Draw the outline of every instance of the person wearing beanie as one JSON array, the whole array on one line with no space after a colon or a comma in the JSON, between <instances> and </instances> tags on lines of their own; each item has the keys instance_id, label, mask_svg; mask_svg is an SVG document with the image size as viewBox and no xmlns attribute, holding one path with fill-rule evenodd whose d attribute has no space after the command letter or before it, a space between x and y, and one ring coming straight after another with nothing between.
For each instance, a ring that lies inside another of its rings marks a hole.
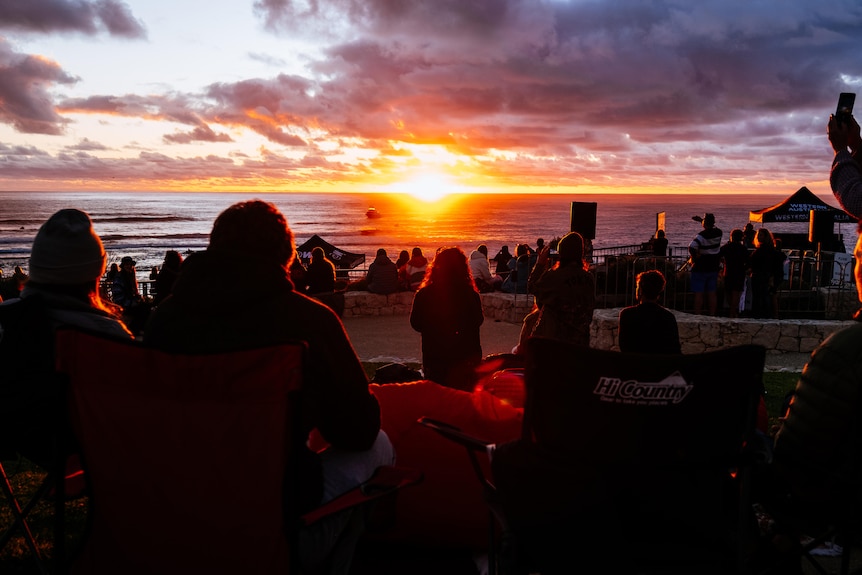
<instances>
[{"instance_id":1,"label":"person wearing beanie","mask_svg":"<svg viewBox=\"0 0 862 575\"><path fill-rule=\"evenodd\" d=\"M70 326L123 338L132 338L131 334L119 317L119 309L100 298L99 281L105 269L106 255L101 241L94 231L88 214L75 209L64 209L53 214L39 229L32 245L29 263L29 277L19 297L4 301L0 306L0 359L4 366L0 397L0 436L5 444L39 465L49 468L53 460L53 447L60 429L55 415L65 399L55 380L52 344L54 329L63 326Z\"/></svg>"},{"instance_id":2,"label":"person wearing beanie","mask_svg":"<svg viewBox=\"0 0 862 575\"><path fill-rule=\"evenodd\" d=\"M519 349L524 340L531 336L542 336L570 342L588 347L590 339L590 328L593 312L596 306L594 278L588 271L588 265L584 258L584 239L578 232L571 232L562 237L557 244L559 261L550 267L550 244L544 246L528 279L528 292L535 296L537 311L533 315L534 324L531 330L528 325L523 329Z\"/></svg>"}]
</instances>

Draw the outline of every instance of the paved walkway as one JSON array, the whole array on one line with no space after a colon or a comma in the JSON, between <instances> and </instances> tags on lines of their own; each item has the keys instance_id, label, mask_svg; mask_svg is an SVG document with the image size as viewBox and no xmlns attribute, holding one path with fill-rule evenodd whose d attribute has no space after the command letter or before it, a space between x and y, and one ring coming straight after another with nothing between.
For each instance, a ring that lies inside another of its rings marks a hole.
<instances>
[{"instance_id":1,"label":"paved walkway","mask_svg":"<svg viewBox=\"0 0 862 575\"><path fill-rule=\"evenodd\" d=\"M421 363L421 335L412 329L407 315L395 315L393 316L362 316L342 319L345 327L361 361L366 362L388 362ZM512 348L517 344L520 332L520 325L486 319L481 328L481 339L483 355L511 352Z\"/></svg>"},{"instance_id":2,"label":"paved walkway","mask_svg":"<svg viewBox=\"0 0 862 575\"><path fill-rule=\"evenodd\" d=\"M394 315L392 316L364 316L344 318L343 322L360 359L365 362L387 362L421 363L421 335L412 329L407 315ZM520 332L520 325L502 321L486 320L481 329L481 341L484 355L511 352L512 348L517 344ZM769 353L766 358L766 370L800 372L810 355L801 353L779 354Z\"/></svg>"}]
</instances>

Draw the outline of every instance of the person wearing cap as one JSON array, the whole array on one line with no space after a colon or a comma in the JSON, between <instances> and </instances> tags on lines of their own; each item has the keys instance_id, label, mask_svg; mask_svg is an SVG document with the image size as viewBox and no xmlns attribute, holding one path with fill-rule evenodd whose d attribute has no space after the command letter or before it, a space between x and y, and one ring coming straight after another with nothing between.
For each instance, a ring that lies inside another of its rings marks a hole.
<instances>
[{"instance_id":1,"label":"person wearing cap","mask_svg":"<svg viewBox=\"0 0 862 575\"><path fill-rule=\"evenodd\" d=\"M533 316L535 323L532 329L525 323L518 349L526 338L532 336L542 336L571 342L579 345L588 346L590 341L590 325L596 304L594 279L584 258L584 239L578 232L571 232L562 237L557 244L558 262L550 268L550 252L552 245L545 245L539 253L534 267L528 278L527 290L534 295L538 310Z\"/></svg>"},{"instance_id":2,"label":"person wearing cap","mask_svg":"<svg viewBox=\"0 0 862 575\"><path fill-rule=\"evenodd\" d=\"M702 314L705 299L706 299L707 313L712 316L716 315L717 305L717 282L720 265L720 253L723 231L715 226L715 216L711 213L707 213L702 217L694 215L693 220L701 222L703 228L690 243L689 250L691 258L691 289L694 294L694 314Z\"/></svg>"},{"instance_id":3,"label":"person wearing cap","mask_svg":"<svg viewBox=\"0 0 862 575\"><path fill-rule=\"evenodd\" d=\"M19 297L6 300L0 305L0 356L4 371L0 384L0 439L11 444L12 448L36 463L48 467L52 461L51 451L57 431L56 413L63 400L63 392L55 385L53 353L53 330L61 326L71 326L123 338L131 338L131 334L120 318L120 309L100 297L99 283L106 266L106 253L88 215L76 209L64 209L55 213L39 228L32 245L29 263L29 277Z\"/></svg>"},{"instance_id":4,"label":"person wearing cap","mask_svg":"<svg viewBox=\"0 0 862 575\"><path fill-rule=\"evenodd\" d=\"M124 256L121 261L119 268L119 272L114 277L112 288L112 301L121 306L124 310L128 309L140 300L140 295L136 275L136 261L132 258L128 256Z\"/></svg>"}]
</instances>

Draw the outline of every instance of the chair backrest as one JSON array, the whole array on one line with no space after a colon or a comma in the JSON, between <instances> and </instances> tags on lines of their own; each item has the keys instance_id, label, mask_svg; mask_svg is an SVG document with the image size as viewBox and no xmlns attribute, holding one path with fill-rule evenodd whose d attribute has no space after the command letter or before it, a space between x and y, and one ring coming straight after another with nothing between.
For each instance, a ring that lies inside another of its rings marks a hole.
<instances>
[{"instance_id":1,"label":"chair backrest","mask_svg":"<svg viewBox=\"0 0 862 575\"><path fill-rule=\"evenodd\" d=\"M548 461L546 470L533 465L533 473L555 478L558 485L549 485L543 490L559 494L559 502L546 508L589 509L594 521L586 511L581 516L583 523L608 525L615 533L594 534L597 541L612 540L615 548L633 562L675 562L698 561L715 552L721 562L740 563L743 548L730 542L729 532L743 536L741 519L748 505L741 482L733 474L743 466L743 446L754 432L757 407L761 396L765 348L751 344L701 354L673 355L630 354L588 348L542 338L531 338L527 343L525 382L527 390L522 441L536 461ZM567 519L558 517L552 529L556 532L566 528ZM496 477L506 464L503 459L494 473L499 486L511 483ZM531 509L522 502L516 502L518 508Z\"/></svg>"},{"instance_id":2,"label":"chair backrest","mask_svg":"<svg viewBox=\"0 0 862 575\"><path fill-rule=\"evenodd\" d=\"M57 370L68 377L71 422L80 446L91 497L91 526L83 552L72 567L74 571L90 573L264 573L289 572L289 539L284 513L284 496L291 453L297 442L296 392L301 389L304 345L299 343L210 355L188 355L163 352L135 342L113 340L73 330L59 330L56 343Z\"/></svg>"},{"instance_id":3,"label":"chair backrest","mask_svg":"<svg viewBox=\"0 0 862 575\"><path fill-rule=\"evenodd\" d=\"M743 440L753 428L758 400L761 394L765 350L761 345L743 345L700 354L662 355L632 354L588 348L542 338L531 338L528 343L525 376L527 391L523 436L554 452L590 461L616 463L690 463L718 461L732 465L738 457Z\"/></svg>"}]
</instances>

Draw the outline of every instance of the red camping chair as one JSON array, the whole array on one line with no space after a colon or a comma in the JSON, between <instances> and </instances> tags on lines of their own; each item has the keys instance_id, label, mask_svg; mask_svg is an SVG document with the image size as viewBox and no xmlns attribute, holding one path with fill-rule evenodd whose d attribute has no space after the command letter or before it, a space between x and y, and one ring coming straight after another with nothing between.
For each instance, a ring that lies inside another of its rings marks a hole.
<instances>
[{"instance_id":1,"label":"red camping chair","mask_svg":"<svg viewBox=\"0 0 862 575\"><path fill-rule=\"evenodd\" d=\"M422 421L444 436L465 446L479 474L478 457L491 453L491 474L481 476L490 508L504 530L500 548L491 543L490 573L499 565L509 573L568 573L586 552L600 558L603 573L661 573L744 572L753 516L750 503L749 468L756 458L744 447L754 433L755 415L760 396L765 350L760 346L740 346L709 353L673 356L633 354L593 349L542 338L532 338L527 342L526 391L523 432L519 441L493 446L438 421Z\"/></svg>"},{"instance_id":2,"label":"red camping chair","mask_svg":"<svg viewBox=\"0 0 862 575\"><path fill-rule=\"evenodd\" d=\"M285 492L290 493L292 454L305 439L298 434L297 412L305 348L302 342L217 354L177 354L160 351L136 342L114 340L73 330L60 330L57 335L57 370L68 378L70 419L80 446L90 497L90 527L82 550L71 566L73 573L149 573L290 573L291 532L300 526L287 524ZM419 472L388 467L374 480L325 506L328 513L376 499L400 487L419 482Z\"/></svg>"}]
</instances>

